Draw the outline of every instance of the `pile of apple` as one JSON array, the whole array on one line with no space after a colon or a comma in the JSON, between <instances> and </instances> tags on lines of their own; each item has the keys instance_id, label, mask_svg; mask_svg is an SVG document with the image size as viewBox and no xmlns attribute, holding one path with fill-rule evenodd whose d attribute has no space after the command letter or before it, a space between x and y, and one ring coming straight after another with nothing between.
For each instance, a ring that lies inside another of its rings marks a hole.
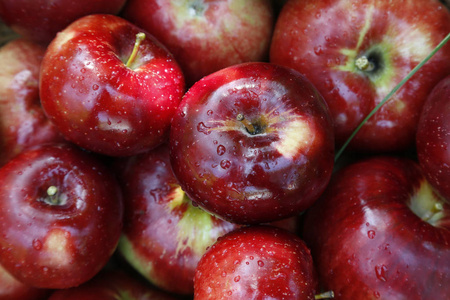
<instances>
[{"instance_id":1,"label":"pile of apple","mask_svg":"<svg viewBox=\"0 0 450 300\"><path fill-rule=\"evenodd\" d=\"M450 12L447 2L434 0L395 1L353 0L227 0L219 1L105 0L1 0L0 18L15 37L0 47L0 300L161 299L450 299L450 43Z\"/></svg>"}]
</instances>

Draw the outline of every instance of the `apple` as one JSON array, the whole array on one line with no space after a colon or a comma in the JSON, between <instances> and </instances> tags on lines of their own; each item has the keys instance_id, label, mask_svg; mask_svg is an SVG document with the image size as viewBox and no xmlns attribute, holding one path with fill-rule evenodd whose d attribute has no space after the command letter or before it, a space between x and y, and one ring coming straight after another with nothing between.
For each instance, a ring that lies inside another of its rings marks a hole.
<instances>
[{"instance_id":1,"label":"apple","mask_svg":"<svg viewBox=\"0 0 450 300\"><path fill-rule=\"evenodd\" d=\"M45 144L28 149L17 155L0 169L0 233L0 264L12 275L25 284L40 288L56 289L76 286L88 280L101 270L115 251L122 229L123 205L119 185L109 169L95 156L69 144Z\"/></svg>"},{"instance_id":2,"label":"apple","mask_svg":"<svg viewBox=\"0 0 450 300\"><path fill-rule=\"evenodd\" d=\"M356 1L348 0L334 1L290 0L283 7L275 26L270 52L270 62L290 67L305 75L316 87L329 106L334 124L337 145L342 145L362 121L414 67L432 51L450 31L450 11L438 1L423 0L411 1ZM418 120L422 106L431 90L450 71L450 45L446 45L429 61L368 120L350 143L349 149L359 152L375 153L400 152L414 146Z\"/></svg>"},{"instance_id":3,"label":"apple","mask_svg":"<svg viewBox=\"0 0 450 300\"><path fill-rule=\"evenodd\" d=\"M188 87L205 76L226 67L244 62L268 60L269 47L274 23L274 14L271 0L227 0L215 1L201 0L179 1L144 0L128 0L122 13L123 17L149 32L165 45L176 58L184 72Z\"/></svg>"},{"instance_id":4,"label":"apple","mask_svg":"<svg viewBox=\"0 0 450 300\"><path fill-rule=\"evenodd\" d=\"M117 173L121 183L125 201L124 230L118 246L118 253L135 269L148 280L157 286L173 293L189 295L193 293L193 279L196 265L208 246L212 245L218 237L236 228L237 225L221 220L194 206L179 185L172 172L170 162L168 145L163 145L146 153L116 161Z\"/></svg>"},{"instance_id":5,"label":"apple","mask_svg":"<svg viewBox=\"0 0 450 300\"><path fill-rule=\"evenodd\" d=\"M40 95L43 108L48 117L68 140L85 149L109 156L130 156L150 150L167 140L171 120L185 90L183 74L177 63L169 52L149 34L122 18L111 15L97 14L84 17L74 22L58 34L48 47L42 61L40 83Z\"/></svg>"},{"instance_id":6,"label":"apple","mask_svg":"<svg viewBox=\"0 0 450 300\"><path fill-rule=\"evenodd\" d=\"M333 174L331 181L321 198L305 213L303 238L311 250L322 288L333 291L336 299L447 299L450 291L450 205L434 191L426 180L417 162L409 158L389 156L373 156L353 163Z\"/></svg>"},{"instance_id":7,"label":"apple","mask_svg":"<svg viewBox=\"0 0 450 300\"><path fill-rule=\"evenodd\" d=\"M119 269L108 269L103 270L92 279L79 286L66 289L55 290L48 300L77 300L81 299L86 300L170 300L175 300L175 297L146 284L139 279Z\"/></svg>"},{"instance_id":8,"label":"apple","mask_svg":"<svg viewBox=\"0 0 450 300\"><path fill-rule=\"evenodd\" d=\"M25 284L21 282L14 277L0 265L0 300L46 300L51 293L51 290L43 289L36 288Z\"/></svg>"},{"instance_id":9,"label":"apple","mask_svg":"<svg viewBox=\"0 0 450 300\"><path fill-rule=\"evenodd\" d=\"M299 73L291 69L263 62L250 62L229 67L208 75L193 85L185 95L173 118L169 141L172 169L181 187L193 202L214 215L231 222L245 224L266 223L296 215L305 210L317 199L326 187L333 168L334 142L333 126L326 103L311 83Z\"/></svg>"},{"instance_id":10,"label":"apple","mask_svg":"<svg viewBox=\"0 0 450 300\"><path fill-rule=\"evenodd\" d=\"M425 103L419 120L416 138L416 146L418 159L425 176L432 186L445 198L450 201L450 101L450 76L447 76L437 84L430 94Z\"/></svg>"},{"instance_id":11,"label":"apple","mask_svg":"<svg viewBox=\"0 0 450 300\"><path fill-rule=\"evenodd\" d=\"M194 282L194 299L202 300L211 299L314 299L317 287L317 280L312 258L309 250L303 241L296 235L276 227L255 225L235 230L221 237L202 257L196 268Z\"/></svg>"},{"instance_id":12,"label":"apple","mask_svg":"<svg viewBox=\"0 0 450 300\"><path fill-rule=\"evenodd\" d=\"M0 48L0 62L3 66L0 70L0 165L1 167L13 157L28 147L39 144L55 141L62 141L63 139L59 132L56 128L45 115L40 104L39 91L39 75L40 65L44 54L45 48L33 42L20 38L8 42Z\"/></svg>"},{"instance_id":13,"label":"apple","mask_svg":"<svg viewBox=\"0 0 450 300\"><path fill-rule=\"evenodd\" d=\"M46 0L2 0L0 6L0 19L13 30L25 38L46 46L56 35L60 31L77 19L86 15L97 13L114 14L118 14L121 10L126 2L126 0L98 0L94 1L86 0L54 0L50 1Z\"/></svg>"}]
</instances>

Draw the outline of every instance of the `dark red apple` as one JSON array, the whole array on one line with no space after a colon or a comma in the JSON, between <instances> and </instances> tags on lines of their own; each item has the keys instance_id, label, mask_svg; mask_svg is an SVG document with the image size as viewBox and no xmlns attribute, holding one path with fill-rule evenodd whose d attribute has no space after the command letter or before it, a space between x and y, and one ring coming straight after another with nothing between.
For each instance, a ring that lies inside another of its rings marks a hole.
<instances>
[{"instance_id":1,"label":"dark red apple","mask_svg":"<svg viewBox=\"0 0 450 300\"><path fill-rule=\"evenodd\" d=\"M294 68L307 77L317 88L329 106L335 127L336 142L341 145L362 121L407 74L433 50L450 31L450 12L438 1L423 0L411 1L361 1L345 0L337 1L289 0L284 6L277 20L271 45L270 62ZM414 145L419 115L424 102L431 90L450 71L450 45L446 45L427 63L366 123L351 142L350 148L356 151L374 153L396 151L403 151Z\"/></svg>"},{"instance_id":2,"label":"dark red apple","mask_svg":"<svg viewBox=\"0 0 450 300\"><path fill-rule=\"evenodd\" d=\"M0 262L6 270L23 283L40 288L66 288L76 286L92 278L108 261L115 250L121 233L123 209L119 186L111 172L94 156L68 144L47 144L34 147L19 154L0 169L0 234Z\"/></svg>"},{"instance_id":3,"label":"dark red apple","mask_svg":"<svg viewBox=\"0 0 450 300\"><path fill-rule=\"evenodd\" d=\"M13 157L25 149L31 146L53 141L63 141L62 137L54 125L48 119L45 115L40 104L39 91L39 75L40 65L44 54L45 48L35 43L22 39L16 39L9 42L0 48L0 62L3 67L0 70L0 167L7 162Z\"/></svg>"},{"instance_id":4,"label":"dark red apple","mask_svg":"<svg viewBox=\"0 0 450 300\"><path fill-rule=\"evenodd\" d=\"M252 226L241 228L227 234L219 239L203 256L197 266L194 281L194 299L202 300L211 299L297 299L313 299L317 289L317 279L310 251L302 240L297 236L279 228L268 226Z\"/></svg>"},{"instance_id":5,"label":"dark red apple","mask_svg":"<svg viewBox=\"0 0 450 300\"><path fill-rule=\"evenodd\" d=\"M43 289L36 288L25 284L21 282L14 277L0 265L0 300L46 300L51 293L51 290Z\"/></svg>"},{"instance_id":6,"label":"dark red apple","mask_svg":"<svg viewBox=\"0 0 450 300\"><path fill-rule=\"evenodd\" d=\"M112 270L104 270L102 271L92 279L79 286L71 288L56 290L47 300L135 300L175 300L176 298L151 286L146 284L139 279L121 270L114 269Z\"/></svg>"},{"instance_id":7,"label":"dark red apple","mask_svg":"<svg viewBox=\"0 0 450 300\"><path fill-rule=\"evenodd\" d=\"M345 167L333 175L332 179L324 194L305 214L303 238L310 248L319 276L319 281L325 289L334 291L335 299L406 299L410 300L433 299L447 299L450 294L450 217L450 205L435 193L423 175L418 163L408 158L386 157L371 157L356 162Z\"/></svg>"},{"instance_id":8,"label":"dark red apple","mask_svg":"<svg viewBox=\"0 0 450 300\"><path fill-rule=\"evenodd\" d=\"M416 139L416 147L419 162L425 175L432 186L445 198L450 202L450 76L447 76L433 89L424 105L419 121Z\"/></svg>"},{"instance_id":9,"label":"dark red apple","mask_svg":"<svg viewBox=\"0 0 450 300\"><path fill-rule=\"evenodd\" d=\"M218 237L236 228L237 225L216 218L199 208L192 205L191 201L183 191L175 178L171 169L168 146L164 145L152 151L117 162L119 167L117 173L122 183L125 202L125 213L123 233L118 246L118 252L130 265L151 282L157 286L171 292L179 294L192 294L195 268L206 249L216 241Z\"/></svg>"},{"instance_id":10,"label":"dark red apple","mask_svg":"<svg viewBox=\"0 0 450 300\"><path fill-rule=\"evenodd\" d=\"M40 83L40 94L43 107L46 114L67 139L88 150L111 156L129 156L147 151L166 141L172 118L184 92L184 80L182 72L177 63L169 52L149 34L122 18L111 15L89 15L76 21L60 32L47 49L42 63Z\"/></svg>"},{"instance_id":11,"label":"dark red apple","mask_svg":"<svg viewBox=\"0 0 450 300\"><path fill-rule=\"evenodd\" d=\"M205 76L226 67L244 62L268 60L269 47L274 23L274 14L270 0L225 0L215 1L205 0L175 1L145 0L128 0L123 11L123 16L152 34L172 52L182 68L189 86Z\"/></svg>"},{"instance_id":12,"label":"dark red apple","mask_svg":"<svg viewBox=\"0 0 450 300\"><path fill-rule=\"evenodd\" d=\"M112 14L118 14L121 10L126 2L126 0L97 0L93 1L87 0L2 0L0 3L0 19L14 30L25 38L46 45L56 36L57 32L62 30L72 22L81 17L91 14L99 13Z\"/></svg>"},{"instance_id":13,"label":"dark red apple","mask_svg":"<svg viewBox=\"0 0 450 300\"><path fill-rule=\"evenodd\" d=\"M324 100L310 82L295 70L267 63L258 62L242 64L226 68L205 77L193 85L185 95L173 119L170 140L171 163L174 173L182 188L196 204L225 220L238 223L264 223L296 215L310 206L320 195L326 186L333 168L334 140L332 123Z\"/></svg>"}]
</instances>

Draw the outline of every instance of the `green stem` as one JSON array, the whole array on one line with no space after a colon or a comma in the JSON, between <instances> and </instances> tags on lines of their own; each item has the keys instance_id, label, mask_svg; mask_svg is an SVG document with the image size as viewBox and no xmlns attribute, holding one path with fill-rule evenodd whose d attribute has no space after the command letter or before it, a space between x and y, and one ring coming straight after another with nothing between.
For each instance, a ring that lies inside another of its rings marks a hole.
<instances>
[{"instance_id":1,"label":"green stem","mask_svg":"<svg viewBox=\"0 0 450 300\"><path fill-rule=\"evenodd\" d=\"M141 32L136 35L136 40L131 54L126 63L126 67L130 67L130 66L134 61L137 55L139 47L143 40L145 39L146 35L142 32Z\"/></svg>"},{"instance_id":2,"label":"green stem","mask_svg":"<svg viewBox=\"0 0 450 300\"><path fill-rule=\"evenodd\" d=\"M349 144L354 137L359 131L362 127L379 109L384 103L392 97L392 95L396 93L415 73L427 62L447 43L450 38L450 32L433 50L426 58L419 63L416 67L412 69L404 79L392 89L390 93L371 111L352 133L336 154L335 157L335 162L337 161Z\"/></svg>"}]
</instances>

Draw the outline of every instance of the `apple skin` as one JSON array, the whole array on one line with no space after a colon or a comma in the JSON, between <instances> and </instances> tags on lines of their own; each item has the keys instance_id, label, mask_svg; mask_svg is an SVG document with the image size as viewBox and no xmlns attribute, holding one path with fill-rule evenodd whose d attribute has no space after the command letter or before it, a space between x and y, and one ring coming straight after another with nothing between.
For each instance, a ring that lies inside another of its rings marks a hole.
<instances>
[{"instance_id":1,"label":"apple skin","mask_svg":"<svg viewBox=\"0 0 450 300\"><path fill-rule=\"evenodd\" d=\"M235 230L221 237L203 256L197 266L194 281L194 299L202 300L209 299L297 299L314 299L317 287L317 280L312 258L309 250L303 241L296 235L284 230L275 227L259 225L255 225Z\"/></svg>"},{"instance_id":2,"label":"apple skin","mask_svg":"<svg viewBox=\"0 0 450 300\"><path fill-rule=\"evenodd\" d=\"M334 174L323 196L305 213L303 238L311 250L321 284L325 290L334 290L335 299L446 299L450 293L449 283L450 278L450 207L443 198L434 193L416 161L406 158L382 156L364 159L351 164Z\"/></svg>"},{"instance_id":3,"label":"apple skin","mask_svg":"<svg viewBox=\"0 0 450 300\"><path fill-rule=\"evenodd\" d=\"M39 75L40 65L45 52L45 48L33 42L20 38L8 42L0 48L0 62L3 66L0 71L0 167L20 152L29 147L40 144L50 142L63 141L61 134L45 115L40 104L39 91Z\"/></svg>"},{"instance_id":4,"label":"apple skin","mask_svg":"<svg viewBox=\"0 0 450 300\"><path fill-rule=\"evenodd\" d=\"M416 147L418 159L425 176L432 186L445 198L450 201L450 101L450 76L447 76L437 84L430 94L425 103L419 120L416 138Z\"/></svg>"},{"instance_id":5,"label":"apple skin","mask_svg":"<svg viewBox=\"0 0 450 300\"><path fill-rule=\"evenodd\" d=\"M7 271L0 265L0 300L47 300L52 291L51 290L43 289L36 288L25 284L21 282L15 278Z\"/></svg>"},{"instance_id":6,"label":"apple skin","mask_svg":"<svg viewBox=\"0 0 450 300\"><path fill-rule=\"evenodd\" d=\"M111 14L118 14L124 6L126 0L98 0L94 1L86 0L54 0L50 1L46 0L2 0L0 6L0 19L7 25L23 37L46 46L55 37L58 32L62 30L75 20L86 15L98 13Z\"/></svg>"},{"instance_id":7,"label":"apple skin","mask_svg":"<svg viewBox=\"0 0 450 300\"><path fill-rule=\"evenodd\" d=\"M337 145L342 145L361 122L405 76L437 46L450 30L450 12L438 1L421 0L415 1L358 1L344 0L336 1L292 0L285 4L276 22L270 52L270 62L294 68L307 77L317 88L328 104L334 122ZM401 88L362 128L349 145L349 149L360 152L375 153L402 151L415 146L415 135L421 108L432 88L450 72L450 43L444 47ZM375 67L372 71L359 69L356 65L357 58L365 55L373 62Z\"/></svg>"},{"instance_id":8,"label":"apple skin","mask_svg":"<svg viewBox=\"0 0 450 300\"><path fill-rule=\"evenodd\" d=\"M125 202L124 229L118 247L118 252L127 262L152 283L163 289L173 293L189 295L193 293L193 279L196 265L208 246L212 245L218 237L236 228L237 225L221 220L198 208L193 206L190 200L181 189L171 169L168 145L163 145L155 149L143 154L116 161L117 174L122 186Z\"/></svg>"},{"instance_id":9,"label":"apple skin","mask_svg":"<svg viewBox=\"0 0 450 300\"><path fill-rule=\"evenodd\" d=\"M52 289L65 288L76 286L92 278L109 260L116 248L122 229L123 206L119 185L109 169L104 166L96 157L69 144L47 144L31 148L19 154L0 169L0 233L0 262L5 269L22 282L35 287ZM50 193L46 190L52 186L57 188L56 193Z\"/></svg>"},{"instance_id":10,"label":"apple skin","mask_svg":"<svg viewBox=\"0 0 450 300\"><path fill-rule=\"evenodd\" d=\"M47 300L77 300L81 299L88 300L172 300L178 299L175 297L146 284L139 279L124 271L116 269L104 269L92 279L79 286L71 288L56 290L52 294Z\"/></svg>"},{"instance_id":11,"label":"apple skin","mask_svg":"<svg viewBox=\"0 0 450 300\"><path fill-rule=\"evenodd\" d=\"M270 0L223 0L217 1L199 0L181 1L145 0L128 0L123 11L124 17L152 34L167 47L177 60L184 72L188 87L205 76L228 66L251 61L267 61L274 22L274 13Z\"/></svg>"},{"instance_id":12,"label":"apple skin","mask_svg":"<svg viewBox=\"0 0 450 300\"><path fill-rule=\"evenodd\" d=\"M81 147L107 156L129 156L144 152L156 147L167 139L171 119L177 108L185 89L183 74L177 63L169 52L149 34L122 18L111 15L97 15L85 16L71 24L56 37L48 47L42 62L40 84L40 97L45 113L67 139ZM137 55L132 64L128 67L126 63L131 54L136 40L136 35L140 32L146 33L146 37L141 43Z\"/></svg>"},{"instance_id":13,"label":"apple skin","mask_svg":"<svg viewBox=\"0 0 450 300\"><path fill-rule=\"evenodd\" d=\"M334 143L333 129L327 106L320 95L307 79L294 70L262 62L254 62L228 67L205 77L192 86L185 95L173 119L169 143L173 171L182 188L193 202L209 212L231 222L244 224L265 223L293 216L308 208L319 196L328 182L333 167ZM246 126L254 126L252 134Z\"/></svg>"}]
</instances>

